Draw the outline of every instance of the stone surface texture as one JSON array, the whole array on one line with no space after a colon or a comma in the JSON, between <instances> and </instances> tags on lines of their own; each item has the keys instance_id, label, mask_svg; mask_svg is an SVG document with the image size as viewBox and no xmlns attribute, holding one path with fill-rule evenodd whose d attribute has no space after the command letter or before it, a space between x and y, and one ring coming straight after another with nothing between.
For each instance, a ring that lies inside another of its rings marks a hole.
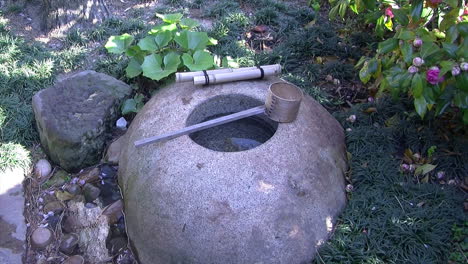
<instances>
[{"instance_id":1,"label":"stone surface texture","mask_svg":"<svg viewBox=\"0 0 468 264\"><path fill-rule=\"evenodd\" d=\"M17 168L15 169L8 169L0 172L0 263L11 264L22 263L22 259L26 246L25 242L26 238L26 230L27 228L23 214L25 201L22 183L25 175L22 169Z\"/></svg>"},{"instance_id":2,"label":"stone surface texture","mask_svg":"<svg viewBox=\"0 0 468 264\"><path fill-rule=\"evenodd\" d=\"M124 83L108 75L88 70L72 75L59 81L52 87L39 91L33 98L32 103L38 130L43 148L52 160L66 170L73 171L97 163L100 159L103 148L108 135L109 128L114 124L119 112L118 108L123 99L131 93L131 87Z\"/></svg>"},{"instance_id":3,"label":"stone surface texture","mask_svg":"<svg viewBox=\"0 0 468 264\"><path fill-rule=\"evenodd\" d=\"M168 141L135 148L133 144L135 140L170 132L183 128L189 115L199 105L208 99L221 95L240 94L258 99L260 103L264 102L269 85L280 80L276 78L270 78L260 81L250 81L230 83L205 87L194 87L192 83L174 84L161 90L146 104L133 121L126 135L127 142L122 149L119 171L119 183L122 188L128 235L142 264L156 263L305 263L313 259L317 247L328 238L337 216L346 204L344 174L347 168L343 128L321 105L308 96L304 98L296 122L279 124L276 133L267 142L253 149L237 152L217 152L194 143L187 135Z\"/></svg>"}]
</instances>

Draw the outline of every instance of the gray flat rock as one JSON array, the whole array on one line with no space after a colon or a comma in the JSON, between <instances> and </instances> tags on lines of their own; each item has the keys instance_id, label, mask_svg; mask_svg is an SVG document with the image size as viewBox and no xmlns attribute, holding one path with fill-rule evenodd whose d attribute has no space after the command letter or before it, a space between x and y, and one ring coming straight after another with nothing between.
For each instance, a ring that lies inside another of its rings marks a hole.
<instances>
[{"instance_id":1,"label":"gray flat rock","mask_svg":"<svg viewBox=\"0 0 468 264\"><path fill-rule=\"evenodd\" d=\"M98 162L108 135L109 128L115 123L119 113L118 109L123 99L131 93L131 87L124 83L108 75L88 70L74 74L57 82L54 86L40 91L33 97L32 104L38 130L43 148L53 161L68 171L75 171Z\"/></svg>"}]
</instances>

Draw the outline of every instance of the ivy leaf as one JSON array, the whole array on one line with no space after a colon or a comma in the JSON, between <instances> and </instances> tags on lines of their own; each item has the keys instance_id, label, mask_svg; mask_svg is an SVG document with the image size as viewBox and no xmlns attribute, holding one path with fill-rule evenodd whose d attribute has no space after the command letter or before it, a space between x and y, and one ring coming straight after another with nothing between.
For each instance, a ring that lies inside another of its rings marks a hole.
<instances>
[{"instance_id":1,"label":"ivy leaf","mask_svg":"<svg viewBox=\"0 0 468 264\"><path fill-rule=\"evenodd\" d=\"M378 53L384 54L394 50L398 47L398 40L393 38L390 38L378 44Z\"/></svg>"},{"instance_id":2,"label":"ivy leaf","mask_svg":"<svg viewBox=\"0 0 468 264\"><path fill-rule=\"evenodd\" d=\"M413 94L414 97L417 98L421 97L423 93L423 82L420 74L419 73L415 73L412 79L411 86L411 87Z\"/></svg>"},{"instance_id":3,"label":"ivy leaf","mask_svg":"<svg viewBox=\"0 0 468 264\"><path fill-rule=\"evenodd\" d=\"M146 56L142 65L141 66L143 72L143 76L147 77L154 80L160 80L164 78L177 71L178 67L180 63L180 57L176 52L172 52L167 54L163 59L160 54L153 54Z\"/></svg>"},{"instance_id":4,"label":"ivy leaf","mask_svg":"<svg viewBox=\"0 0 468 264\"><path fill-rule=\"evenodd\" d=\"M181 18L180 24L183 29L192 29L196 27L200 26L200 23L195 20L188 18L183 18L182 20Z\"/></svg>"},{"instance_id":5,"label":"ivy leaf","mask_svg":"<svg viewBox=\"0 0 468 264\"><path fill-rule=\"evenodd\" d=\"M112 36L110 37L105 45L105 47L108 51L108 52L116 54L120 54L124 52L130 46L134 39L134 37L126 33L125 34L118 36Z\"/></svg>"},{"instance_id":6,"label":"ivy leaf","mask_svg":"<svg viewBox=\"0 0 468 264\"><path fill-rule=\"evenodd\" d=\"M182 48L192 50L201 50L205 49L210 40L206 32L193 32L185 30L175 35L174 39Z\"/></svg>"},{"instance_id":7,"label":"ivy leaf","mask_svg":"<svg viewBox=\"0 0 468 264\"><path fill-rule=\"evenodd\" d=\"M411 46L408 42L404 42L401 47L401 51L403 56L404 61L407 63L411 63L412 61L413 56L413 52L412 45Z\"/></svg>"},{"instance_id":8,"label":"ivy leaf","mask_svg":"<svg viewBox=\"0 0 468 264\"><path fill-rule=\"evenodd\" d=\"M136 76L140 75L142 71L140 63L134 58L131 58L128 65L127 66L125 72L126 70L126 76L130 78L136 77Z\"/></svg>"},{"instance_id":9,"label":"ivy leaf","mask_svg":"<svg viewBox=\"0 0 468 264\"><path fill-rule=\"evenodd\" d=\"M427 103L425 98L423 96L417 98L415 97L414 101L414 105L417 113L418 113L421 118L425 118L424 117L427 111Z\"/></svg>"},{"instance_id":10,"label":"ivy leaf","mask_svg":"<svg viewBox=\"0 0 468 264\"><path fill-rule=\"evenodd\" d=\"M194 53L193 58L189 54L185 53L182 55L182 59L184 63L184 65L188 67L191 71L199 71L208 69L212 67L214 63L214 59L212 55L210 53L200 50L199 50Z\"/></svg>"},{"instance_id":11,"label":"ivy leaf","mask_svg":"<svg viewBox=\"0 0 468 264\"><path fill-rule=\"evenodd\" d=\"M136 113L137 111L137 104L135 100L136 99L131 98L130 99L126 99L122 105L121 110L122 115L125 115L131 113Z\"/></svg>"},{"instance_id":12,"label":"ivy leaf","mask_svg":"<svg viewBox=\"0 0 468 264\"><path fill-rule=\"evenodd\" d=\"M183 16L184 15L180 13L166 14L162 14L156 13L156 16L160 18L165 22L171 24L177 23L181 21L181 19Z\"/></svg>"}]
</instances>

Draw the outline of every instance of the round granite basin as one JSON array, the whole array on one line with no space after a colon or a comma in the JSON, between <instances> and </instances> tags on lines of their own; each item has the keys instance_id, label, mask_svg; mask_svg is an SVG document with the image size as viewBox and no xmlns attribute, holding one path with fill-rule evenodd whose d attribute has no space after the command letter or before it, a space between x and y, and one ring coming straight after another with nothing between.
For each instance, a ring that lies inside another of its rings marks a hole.
<instances>
[{"instance_id":1,"label":"round granite basin","mask_svg":"<svg viewBox=\"0 0 468 264\"><path fill-rule=\"evenodd\" d=\"M126 142L120 158L119 179L124 198L128 234L140 262L144 264L166 263L304 263L313 259L317 248L326 240L332 230L336 218L345 205L344 174L347 169L343 129L335 119L319 104L308 96L304 98L296 121L289 123L276 123L261 115L187 135L168 141L135 148L134 141L144 138L171 132L187 126L263 104L270 84L279 81L276 77L263 80L231 83L206 87L196 87L189 83L173 84L157 92L134 119L126 135Z\"/></svg>"}]
</instances>

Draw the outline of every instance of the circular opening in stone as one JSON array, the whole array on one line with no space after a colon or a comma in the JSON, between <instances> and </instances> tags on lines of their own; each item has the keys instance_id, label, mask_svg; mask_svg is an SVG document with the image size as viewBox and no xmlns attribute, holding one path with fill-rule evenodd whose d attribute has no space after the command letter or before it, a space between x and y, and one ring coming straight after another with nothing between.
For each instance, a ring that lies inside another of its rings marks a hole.
<instances>
[{"instance_id":1,"label":"circular opening in stone","mask_svg":"<svg viewBox=\"0 0 468 264\"><path fill-rule=\"evenodd\" d=\"M264 143L272 137L277 129L278 123L270 119L264 114L249 117L189 134L189 136L195 143L212 150L224 152L233 152L242 151L254 148ZM249 96L238 94L230 94L228 95L221 95L211 98L197 106L188 117L186 122L186 126L190 126L213 119L262 105L265 103Z\"/></svg>"}]
</instances>

